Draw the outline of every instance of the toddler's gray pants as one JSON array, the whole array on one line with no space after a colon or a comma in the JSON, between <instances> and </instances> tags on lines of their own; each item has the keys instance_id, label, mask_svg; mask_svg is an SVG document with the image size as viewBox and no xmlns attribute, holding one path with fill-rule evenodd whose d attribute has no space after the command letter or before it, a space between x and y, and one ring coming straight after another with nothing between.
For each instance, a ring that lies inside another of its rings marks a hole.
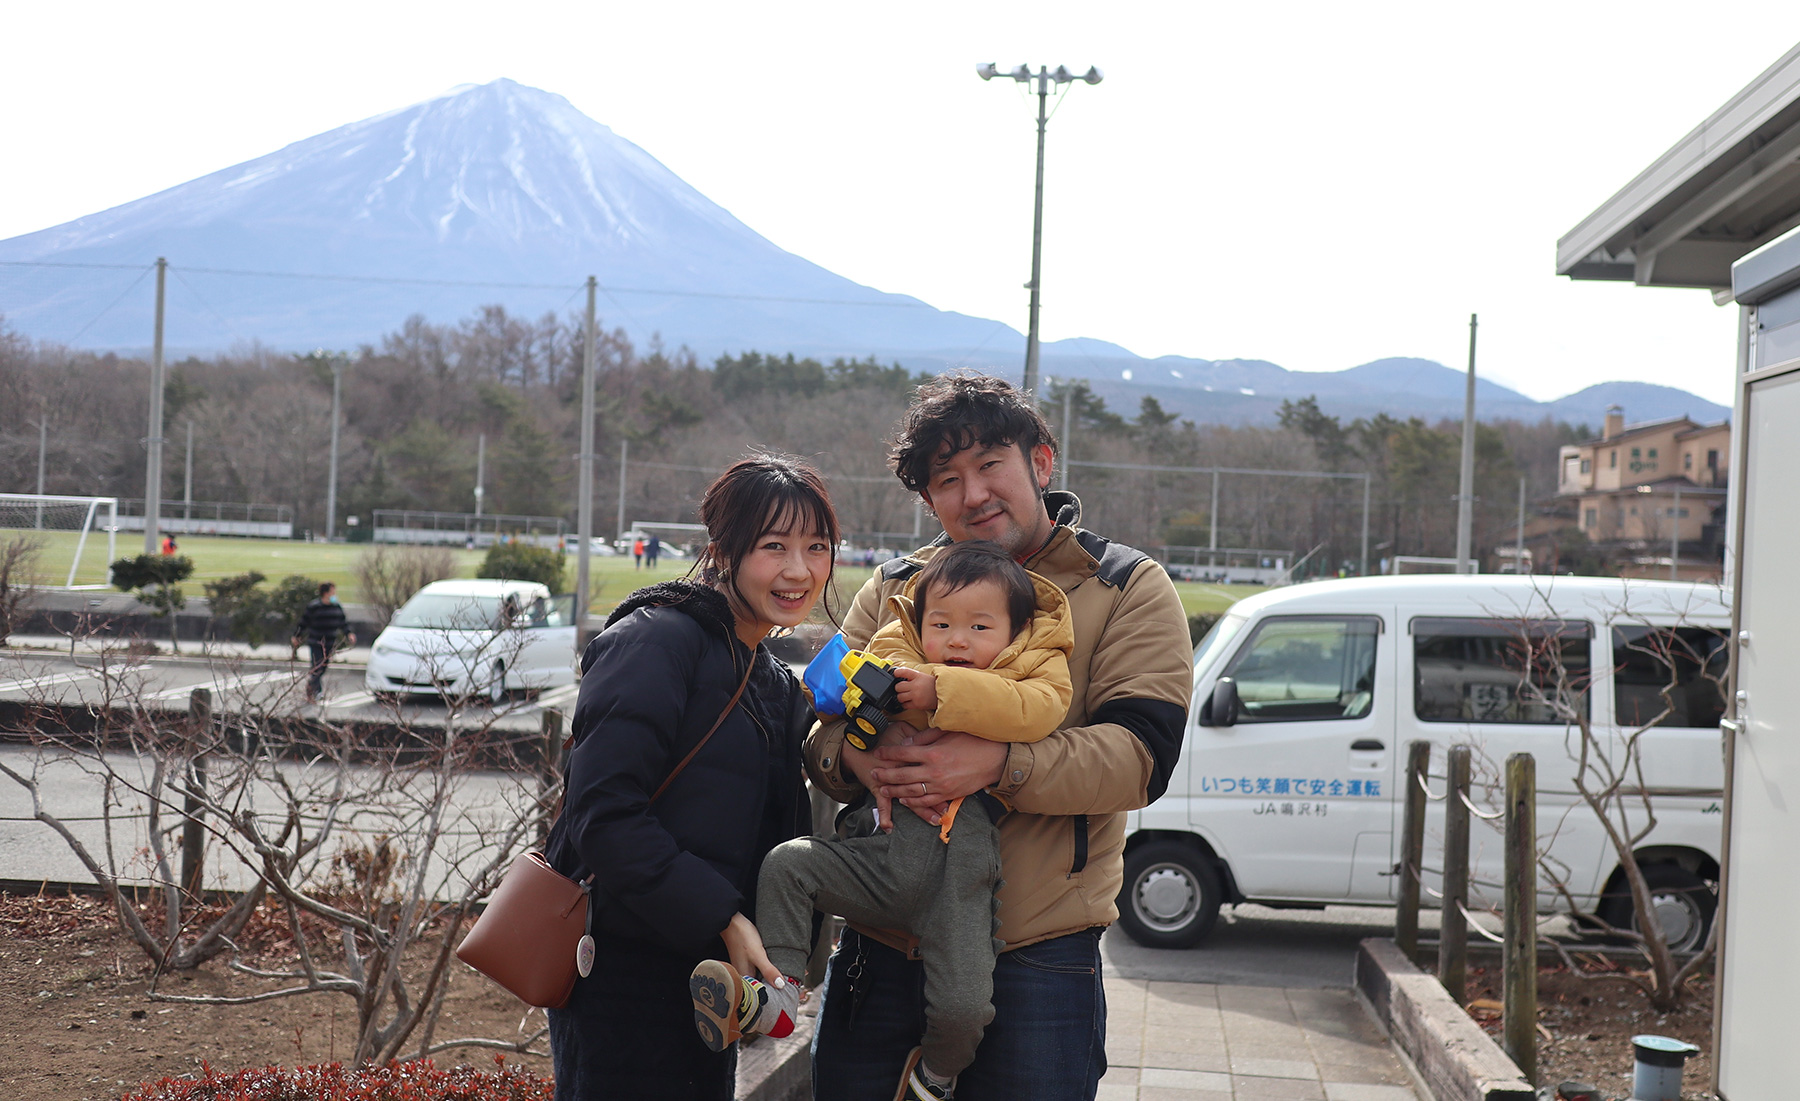
<instances>
[{"instance_id":1,"label":"toddler's gray pants","mask_svg":"<svg viewBox=\"0 0 1800 1101\"><path fill-rule=\"evenodd\" d=\"M936 828L896 802L893 832L837 839L801 838L780 845L767 856L759 874L756 923L771 961L787 976L802 976L810 953L814 908L867 927L910 933L919 938L924 971L927 1028L923 1043L923 1060L935 1075L955 1076L971 1063L984 1030L993 1017L992 978L996 950L995 891L1000 879L997 828L980 796L970 796L960 805L946 845Z\"/></svg>"}]
</instances>

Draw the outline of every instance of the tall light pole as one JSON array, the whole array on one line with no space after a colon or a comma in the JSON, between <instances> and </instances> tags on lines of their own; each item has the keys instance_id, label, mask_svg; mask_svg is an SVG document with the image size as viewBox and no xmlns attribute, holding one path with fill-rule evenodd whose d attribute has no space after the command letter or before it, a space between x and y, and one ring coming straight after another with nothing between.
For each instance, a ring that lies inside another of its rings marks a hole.
<instances>
[{"instance_id":1,"label":"tall light pole","mask_svg":"<svg viewBox=\"0 0 1800 1101\"><path fill-rule=\"evenodd\" d=\"M1469 357L1465 391L1465 409L1462 429L1456 539L1456 574L1479 572L1472 561L1472 536L1476 431L1475 411L1476 399L1476 355L1477 315L1471 314L1469 325Z\"/></svg>"},{"instance_id":2,"label":"tall light pole","mask_svg":"<svg viewBox=\"0 0 1800 1101\"><path fill-rule=\"evenodd\" d=\"M1018 83L1035 82L1038 102L1035 193L1031 272L1029 284L1030 298L1026 356L1022 388L1035 392L1038 379L1040 288L1041 276L1041 243L1045 142L1047 120L1047 99L1051 84L1067 84L1078 79L1094 86L1103 80L1103 72L1092 65L1084 74L1075 75L1062 65L1053 71L1041 66L1037 74L1033 74L1028 66L1021 64L1006 75ZM982 63L977 66L977 73L985 82L1000 74L995 63Z\"/></svg>"}]
</instances>

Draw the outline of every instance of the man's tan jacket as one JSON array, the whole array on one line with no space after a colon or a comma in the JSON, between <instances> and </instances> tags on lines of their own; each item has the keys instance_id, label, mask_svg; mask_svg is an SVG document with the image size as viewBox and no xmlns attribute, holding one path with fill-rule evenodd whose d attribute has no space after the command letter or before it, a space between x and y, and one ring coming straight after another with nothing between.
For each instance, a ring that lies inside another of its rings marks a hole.
<instances>
[{"instance_id":1,"label":"man's tan jacket","mask_svg":"<svg viewBox=\"0 0 1800 1101\"><path fill-rule=\"evenodd\" d=\"M1009 949L1108 923L1117 918L1116 897L1122 884L1125 812L1145 806L1165 785L1179 747L1191 690L1191 647L1183 609L1168 575L1155 560L1078 528L1079 504L1072 494L1052 493L1046 499L1059 521L1048 544L1023 564L1059 587L1068 596L1075 641L1068 661L1074 698L1063 726L1041 741L1011 744L1000 784L991 789L1015 809L999 822L1003 883L999 893L999 937ZM843 621L843 634L852 648L862 648L894 615L889 601L940 547L938 543L886 564L861 589ZM864 790L841 765L842 719L818 724L806 744L806 768L815 786L840 802L853 802ZM878 930L864 930L893 944Z\"/></svg>"}]
</instances>

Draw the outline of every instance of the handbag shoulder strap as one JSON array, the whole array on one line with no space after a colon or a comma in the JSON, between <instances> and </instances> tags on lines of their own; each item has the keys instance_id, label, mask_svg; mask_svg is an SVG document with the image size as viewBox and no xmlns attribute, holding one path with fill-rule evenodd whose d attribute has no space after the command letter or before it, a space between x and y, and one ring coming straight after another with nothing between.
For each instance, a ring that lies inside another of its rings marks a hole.
<instances>
[{"instance_id":1,"label":"handbag shoulder strap","mask_svg":"<svg viewBox=\"0 0 1800 1101\"><path fill-rule=\"evenodd\" d=\"M756 661L756 654L753 649L744 674L736 690L704 736L699 741L674 768L652 796L650 802L654 803L708 742L736 706L745 691Z\"/></svg>"}]
</instances>

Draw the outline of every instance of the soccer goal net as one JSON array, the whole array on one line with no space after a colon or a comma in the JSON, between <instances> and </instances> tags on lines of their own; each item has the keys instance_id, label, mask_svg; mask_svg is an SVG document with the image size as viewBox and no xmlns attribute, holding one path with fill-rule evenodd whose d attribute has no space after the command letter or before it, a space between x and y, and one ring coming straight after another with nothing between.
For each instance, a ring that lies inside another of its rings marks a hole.
<instances>
[{"instance_id":1,"label":"soccer goal net","mask_svg":"<svg viewBox=\"0 0 1800 1101\"><path fill-rule=\"evenodd\" d=\"M707 530L703 524L660 522L634 520L617 542L621 553L631 553L631 544L641 538L647 542L653 535L657 538L659 554L673 558L691 557L703 550L708 540Z\"/></svg>"},{"instance_id":2,"label":"soccer goal net","mask_svg":"<svg viewBox=\"0 0 1800 1101\"><path fill-rule=\"evenodd\" d=\"M24 539L37 544L36 565L47 584L60 580L64 587L104 587L116 552L118 517L117 498L0 493L0 540L10 541ZM105 539L105 557L100 559L98 547L100 534Z\"/></svg>"}]
</instances>

